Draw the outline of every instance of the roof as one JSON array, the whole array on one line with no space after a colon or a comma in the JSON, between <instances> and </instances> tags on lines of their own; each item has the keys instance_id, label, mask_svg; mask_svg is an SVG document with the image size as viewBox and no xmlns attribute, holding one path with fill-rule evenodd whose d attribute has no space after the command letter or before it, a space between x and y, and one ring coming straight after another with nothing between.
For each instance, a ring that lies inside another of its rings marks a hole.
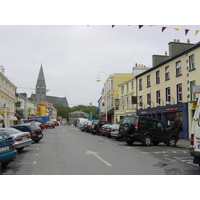
<instances>
[{"instance_id":1,"label":"roof","mask_svg":"<svg viewBox=\"0 0 200 200\"><path fill-rule=\"evenodd\" d=\"M68 102L66 98L67 97L60 97L50 96L46 96L47 101L53 103L53 105L60 105L61 104L67 107L68 107Z\"/></svg>"}]
</instances>

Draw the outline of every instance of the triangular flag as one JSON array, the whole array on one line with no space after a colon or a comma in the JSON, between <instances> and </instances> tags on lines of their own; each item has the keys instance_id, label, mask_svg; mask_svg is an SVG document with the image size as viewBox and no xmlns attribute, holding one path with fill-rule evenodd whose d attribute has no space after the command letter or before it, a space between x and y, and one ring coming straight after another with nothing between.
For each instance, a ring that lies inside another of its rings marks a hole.
<instances>
[{"instance_id":1,"label":"triangular flag","mask_svg":"<svg viewBox=\"0 0 200 200\"><path fill-rule=\"evenodd\" d=\"M143 27L143 25L139 25L139 29Z\"/></svg>"},{"instance_id":2,"label":"triangular flag","mask_svg":"<svg viewBox=\"0 0 200 200\"><path fill-rule=\"evenodd\" d=\"M195 37L200 31L200 30L196 30L195 33Z\"/></svg>"},{"instance_id":3,"label":"triangular flag","mask_svg":"<svg viewBox=\"0 0 200 200\"><path fill-rule=\"evenodd\" d=\"M112 25L112 27L113 29L115 25Z\"/></svg>"},{"instance_id":4,"label":"triangular flag","mask_svg":"<svg viewBox=\"0 0 200 200\"><path fill-rule=\"evenodd\" d=\"M185 34L186 36L189 31L189 29L185 29Z\"/></svg>"},{"instance_id":5,"label":"triangular flag","mask_svg":"<svg viewBox=\"0 0 200 200\"><path fill-rule=\"evenodd\" d=\"M166 28L168 27L162 27L162 33Z\"/></svg>"},{"instance_id":6,"label":"triangular flag","mask_svg":"<svg viewBox=\"0 0 200 200\"><path fill-rule=\"evenodd\" d=\"M173 28L177 31L179 31L179 28Z\"/></svg>"}]
</instances>

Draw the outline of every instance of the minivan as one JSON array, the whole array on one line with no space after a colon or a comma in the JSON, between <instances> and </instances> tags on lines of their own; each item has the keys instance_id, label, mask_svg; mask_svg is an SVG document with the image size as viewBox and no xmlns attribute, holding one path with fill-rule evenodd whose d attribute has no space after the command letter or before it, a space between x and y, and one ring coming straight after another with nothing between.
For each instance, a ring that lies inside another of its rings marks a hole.
<instances>
[{"instance_id":1,"label":"minivan","mask_svg":"<svg viewBox=\"0 0 200 200\"><path fill-rule=\"evenodd\" d=\"M161 120L155 119L148 117L133 115L128 115L123 117L120 123L119 132L121 135L125 140L127 144L131 145L136 141L142 143L142 145L148 146L152 144L157 145L161 142L163 142L169 146L173 146L172 147L176 146L176 144L179 138L178 133L170 131L167 130L165 126Z\"/></svg>"}]
</instances>

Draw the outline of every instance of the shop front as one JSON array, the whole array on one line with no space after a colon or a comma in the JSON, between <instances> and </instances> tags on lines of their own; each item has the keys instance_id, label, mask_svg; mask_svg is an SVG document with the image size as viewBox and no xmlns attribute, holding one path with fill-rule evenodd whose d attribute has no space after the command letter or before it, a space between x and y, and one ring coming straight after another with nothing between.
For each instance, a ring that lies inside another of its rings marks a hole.
<instances>
[{"instance_id":1,"label":"shop front","mask_svg":"<svg viewBox=\"0 0 200 200\"><path fill-rule=\"evenodd\" d=\"M179 137L184 139L188 139L189 136L188 131L188 104L186 103L180 103L178 104L165 106L161 106L152 108L138 110L137 113L138 115L143 116L151 117L153 118L162 120L168 130L177 132L179 133Z\"/></svg>"}]
</instances>

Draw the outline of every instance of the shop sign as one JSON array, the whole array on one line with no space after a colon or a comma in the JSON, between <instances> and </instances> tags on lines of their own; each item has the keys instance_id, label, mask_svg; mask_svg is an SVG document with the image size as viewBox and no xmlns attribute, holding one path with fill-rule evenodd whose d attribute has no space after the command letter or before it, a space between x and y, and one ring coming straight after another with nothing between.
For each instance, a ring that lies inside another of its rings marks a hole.
<instances>
[{"instance_id":1,"label":"shop sign","mask_svg":"<svg viewBox=\"0 0 200 200\"><path fill-rule=\"evenodd\" d=\"M144 114L148 114L148 111L142 111L139 113Z\"/></svg>"},{"instance_id":2,"label":"shop sign","mask_svg":"<svg viewBox=\"0 0 200 200\"><path fill-rule=\"evenodd\" d=\"M119 99L115 99L115 106L119 106L120 104L120 103Z\"/></svg>"},{"instance_id":3,"label":"shop sign","mask_svg":"<svg viewBox=\"0 0 200 200\"><path fill-rule=\"evenodd\" d=\"M166 108L166 111L177 111L178 109L178 107L173 107L169 108Z\"/></svg>"},{"instance_id":4,"label":"shop sign","mask_svg":"<svg viewBox=\"0 0 200 200\"><path fill-rule=\"evenodd\" d=\"M162 111L159 109L157 110L152 110L152 113L160 113Z\"/></svg>"},{"instance_id":5,"label":"shop sign","mask_svg":"<svg viewBox=\"0 0 200 200\"><path fill-rule=\"evenodd\" d=\"M192 102L192 108L196 108L197 104L197 102Z\"/></svg>"}]
</instances>

